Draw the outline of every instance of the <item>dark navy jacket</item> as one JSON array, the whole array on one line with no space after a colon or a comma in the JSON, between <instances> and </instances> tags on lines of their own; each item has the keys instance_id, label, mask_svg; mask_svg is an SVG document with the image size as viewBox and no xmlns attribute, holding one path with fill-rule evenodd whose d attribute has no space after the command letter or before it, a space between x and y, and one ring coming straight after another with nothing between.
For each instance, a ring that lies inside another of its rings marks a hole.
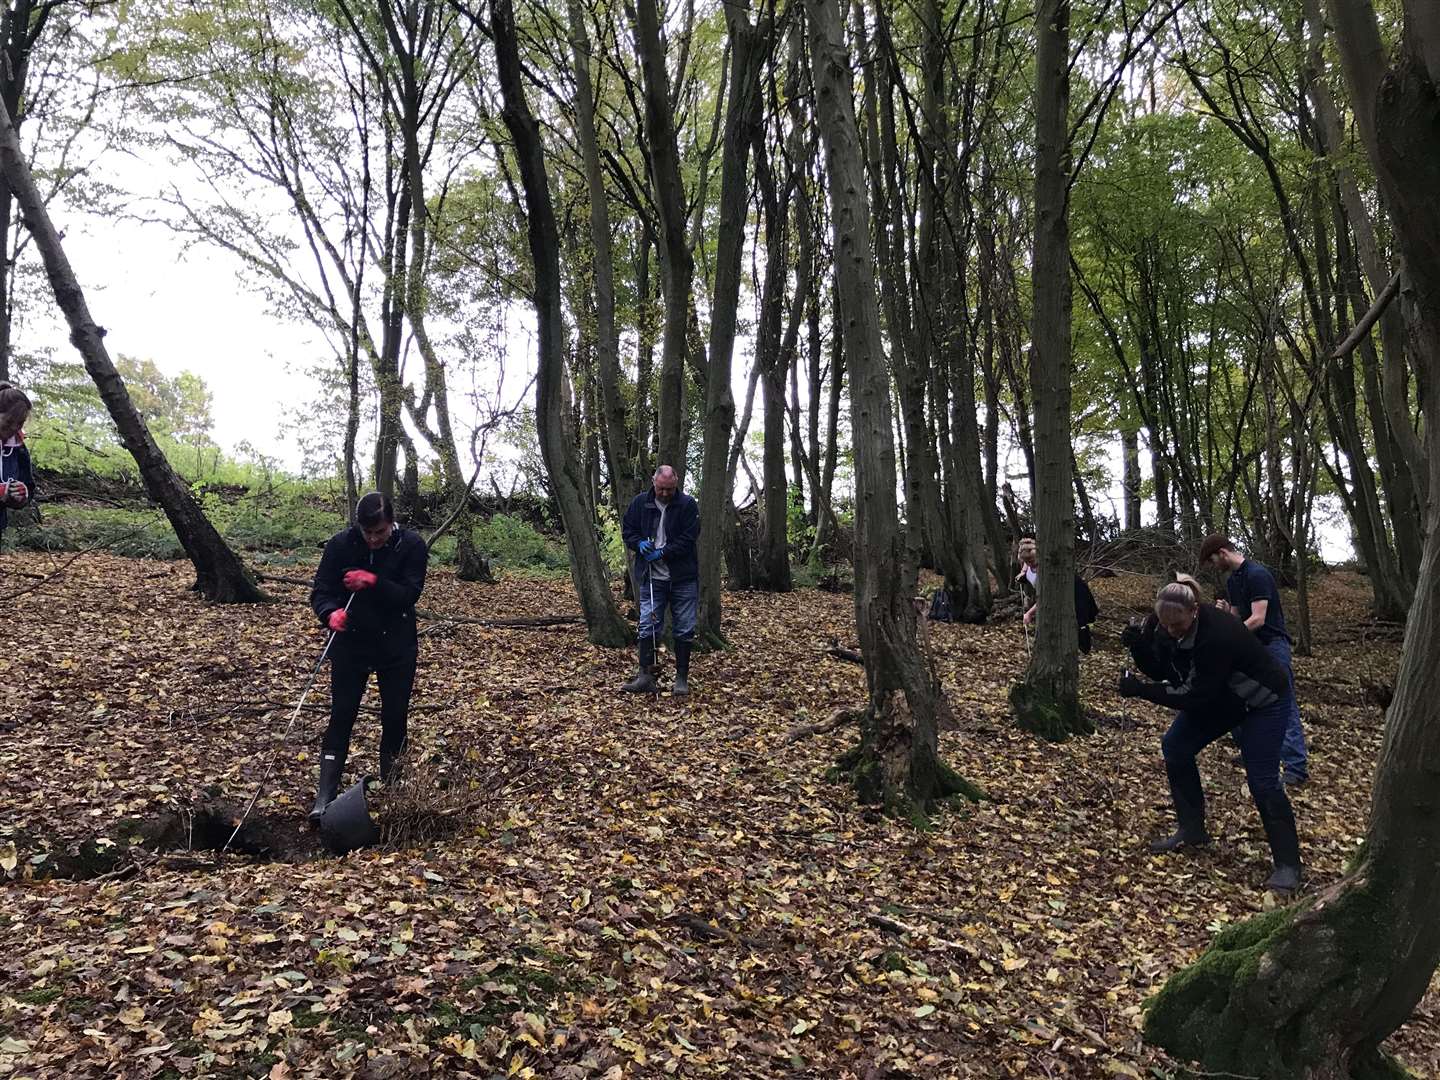
<instances>
[{"instance_id":1,"label":"dark navy jacket","mask_svg":"<svg viewBox=\"0 0 1440 1080\"><path fill-rule=\"evenodd\" d=\"M1278 637L1289 640L1279 591L1274 575L1266 566L1247 557L1238 568L1231 573L1226 583L1227 599L1242 622L1250 617L1254 600L1268 600L1264 623L1253 631L1261 642L1267 644Z\"/></svg>"},{"instance_id":2,"label":"dark navy jacket","mask_svg":"<svg viewBox=\"0 0 1440 1080\"><path fill-rule=\"evenodd\" d=\"M378 660L403 657L417 648L415 605L423 589L428 558L427 546L417 532L396 526L384 547L371 551L360 528L352 525L327 541L311 594L311 607L323 624L334 610L344 608L351 595L342 582L346 570L365 569L377 575L377 585L355 593L349 609L347 630L337 636L336 646L351 651L358 650Z\"/></svg>"},{"instance_id":3,"label":"dark navy jacket","mask_svg":"<svg viewBox=\"0 0 1440 1080\"><path fill-rule=\"evenodd\" d=\"M695 498L678 490L666 509L666 540L663 559L669 571L672 584L698 580L698 564L696 544L700 530L698 507ZM622 524L622 535L625 545L637 558L637 572L643 573L644 563L638 556L638 546L643 539L655 540L660 520L660 505L656 502L653 488L637 495L626 510Z\"/></svg>"},{"instance_id":4,"label":"dark navy jacket","mask_svg":"<svg viewBox=\"0 0 1440 1080\"><path fill-rule=\"evenodd\" d=\"M29 450L22 444L11 449L0 458L0 481L16 480L26 485L29 495L26 505L34 501L35 489ZM8 518L8 509L0 498L0 531L4 531Z\"/></svg>"}]
</instances>

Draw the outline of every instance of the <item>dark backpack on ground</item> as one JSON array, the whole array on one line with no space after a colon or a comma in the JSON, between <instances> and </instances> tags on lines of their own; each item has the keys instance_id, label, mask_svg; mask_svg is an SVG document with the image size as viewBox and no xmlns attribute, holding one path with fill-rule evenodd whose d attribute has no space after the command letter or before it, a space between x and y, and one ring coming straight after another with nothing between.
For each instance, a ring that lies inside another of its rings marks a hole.
<instances>
[{"instance_id":1,"label":"dark backpack on ground","mask_svg":"<svg viewBox=\"0 0 1440 1080\"><path fill-rule=\"evenodd\" d=\"M940 622L955 622L956 618L953 607L953 601L948 589L940 587L932 595L929 613L929 620Z\"/></svg>"}]
</instances>

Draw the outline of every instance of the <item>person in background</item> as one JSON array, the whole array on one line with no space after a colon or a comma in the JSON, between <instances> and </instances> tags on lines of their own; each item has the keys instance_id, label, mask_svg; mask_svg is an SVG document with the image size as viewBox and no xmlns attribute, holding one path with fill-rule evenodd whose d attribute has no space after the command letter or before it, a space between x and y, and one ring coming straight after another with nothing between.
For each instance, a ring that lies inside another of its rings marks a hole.
<instances>
[{"instance_id":1,"label":"person in background","mask_svg":"<svg viewBox=\"0 0 1440 1080\"><path fill-rule=\"evenodd\" d=\"M1216 606L1237 616L1284 668L1290 681L1290 708L1280 760L1284 784L1293 786L1303 784L1308 780L1308 751L1295 695L1291 643L1287 630L1277 582L1272 572L1260 562L1246 558L1226 536L1217 533L1206 537L1200 549L1200 564L1228 573L1226 581L1227 600L1216 600Z\"/></svg>"},{"instance_id":2,"label":"person in background","mask_svg":"<svg viewBox=\"0 0 1440 1080\"><path fill-rule=\"evenodd\" d=\"M621 688L629 693L650 693L659 688L655 676L656 643L663 626L667 606L671 613L675 647L675 677L671 693L679 698L689 694L688 672L692 645L697 623L699 594L696 543L701 527L696 499L679 490L679 479L672 466L663 465L654 473L651 490L635 495L621 522L623 542L634 555L639 607L639 672Z\"/></svg>"},{"instance_id":3,"label":"person in background","mask_svg":"<svg viewBox=\"0 0 1440 1080\"><path fill-rule=\"evenodd\" d=\"M31 402L24 392L8 382L0 382L0 541L8 522L8 511L27 507L35 498L35 489L30 454L25 442L23 427L32 410Z\"/></svg>"},{"instance_id":4,"label":"person in background","mask_svg":"<svg viewBox=\"0 0 1440 1080\"><path fill-rule=\"evenodd\" d=\"M1017 558L1022 568L1014 580L1028 596L1037 598L1024 613L1023 622L1027 627L1033 624L1038 609L1038 550L1034 537L1022 537L1017 546ZM1099 616L1099 608L1092 591L1087 583L1077 573L1074 580L1078 646L1081 654L1089 655L1093 644L1091 626Z\"/></svg>"}]
</instances>

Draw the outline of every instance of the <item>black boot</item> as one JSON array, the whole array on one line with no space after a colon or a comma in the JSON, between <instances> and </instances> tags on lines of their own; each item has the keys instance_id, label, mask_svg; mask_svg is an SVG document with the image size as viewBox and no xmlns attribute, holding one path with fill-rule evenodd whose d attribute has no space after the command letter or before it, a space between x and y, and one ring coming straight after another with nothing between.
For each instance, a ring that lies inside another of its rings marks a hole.
<instances>
[{"instance_id":1,"label":"black boot","mask_svg":"<svg viewBox=\"0 0 1440 1080\"><path fill-rule=\"evenodd\" d=\"M320 773L315 804L309 815L311 825L318 826L325 809L337 796L345 762L345 755L329 755L322 752Z\"/></svg>"},{"instance_id":2,"label":"black boot","mask_svg":"<svg viewBox=\"0 0 1440 1080\"><path fill-rule=\"evenodd\" d=\"M675 642L675 677L672 689L673 696L680 697L689 695L688 673L692 642L687 640L681 640L677 638Z\"/></svg>"},{"instance_id":3,"label":"black boot","mask_svg":"<svg viewBox=\"0 0 1440 1080\"><path fill-rule=\"evenodd\" d=\"M1173 834L1153 841L1149 844L1149 851L1153 854L1165 854L1185 848L1199 848L1210 844L1210 838L1206 830L1203 800L1197 804L1183 795L1172 781L1171 791L1176 813L1178 828Z\"/></svg>"},{"instance_id":4,"label":"black boot","mask_svg":"<svg viewBox=\"0 0 1440 1080\"><path fill-rule=\"evenodd\" d=\"M623 685L622 690L628 693L650 693L658 689L654 673L655 643L653 637L642 637L639 643L639 670L634 678Z\"/></svg>"},{"instance_id":5,"label":"black boot","mask_svg":"<svg viewBox=\"0 0 1440 1080\"><path fill-rule=\"evenodd\" d=\"M1296 824L1292 807L1282 787L1265 795L1257 804L1272 854L1274 869L1264 887L1278 892L1294 892L1299 886L1303 875Z\"/></svg>"}]
</instances>

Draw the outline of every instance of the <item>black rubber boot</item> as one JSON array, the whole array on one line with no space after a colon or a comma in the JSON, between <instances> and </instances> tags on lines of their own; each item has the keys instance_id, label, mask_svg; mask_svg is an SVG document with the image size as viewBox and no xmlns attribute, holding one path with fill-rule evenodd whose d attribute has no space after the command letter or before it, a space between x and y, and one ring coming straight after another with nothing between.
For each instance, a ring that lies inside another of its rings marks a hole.
<instances>
[{"instance_id":1,"label":"black rubber boot","mask_svg":"<svg viewBox=\"0 0 1440 1080\"><path fill-rule=\"evenodd\" d=\"M1274 870L1265 884L1265 888L1279 892L1294 892L1299 886L1303 875L1297 830L1293 810L1283 788L1267 794L1263 801L1258 801L1257 805L1271 850Z\"/></svg>"},{"instance_id":2,"label":"black rubber boot","mask_svg":"<svg viewBox=\"0 0 1440 1080\"><path fill-rule=\"evenodd\" d=\"M1166 837L1156 839L1149 844L1149 851L1153 854L1164 854L1187 848L1199 848L1210 844L1210 838L1206 830L1203 801L1198 806L1183 797L1172 782L1171 789L1178 825L1177 831Z\"/></svg>"},{"instance_id":3,"label":"black rubber boot","mask_svg":"<svg viewBox=\"0 0 1440 1080\"><path fill-rule=\"evenodd\" d=\"M318 826L325 809L337 796L345 762L345 756L324 755L322 751L320 773L315 804L309 815L309 820L312 826Z\"/></svg>"},{"instance_id":4,"label":"black rubber boot","mask_svg":"<svg viewBox=\"0 0 1440 1080\"><path fill-rule=\"evenodd\" d=\"M623 685L622 690L628 693L649 693L657 691L657 684L654 673L655 645L654 639L648 636L640 639L639 646L639 670L634 678Z\"/></svg>"},{"instance_id":5,"label":"black rubber boot","mask_svg":"<svg viewBox=\"0 0 1440 1080\"><path fill-rule=\"evenodd\" d=\"M684 641L677 639L675 643L675 677L672 689L673 696L680 697L689 696L688 672L692 646L692 641Z\"/></svg>"}]
</instances>

